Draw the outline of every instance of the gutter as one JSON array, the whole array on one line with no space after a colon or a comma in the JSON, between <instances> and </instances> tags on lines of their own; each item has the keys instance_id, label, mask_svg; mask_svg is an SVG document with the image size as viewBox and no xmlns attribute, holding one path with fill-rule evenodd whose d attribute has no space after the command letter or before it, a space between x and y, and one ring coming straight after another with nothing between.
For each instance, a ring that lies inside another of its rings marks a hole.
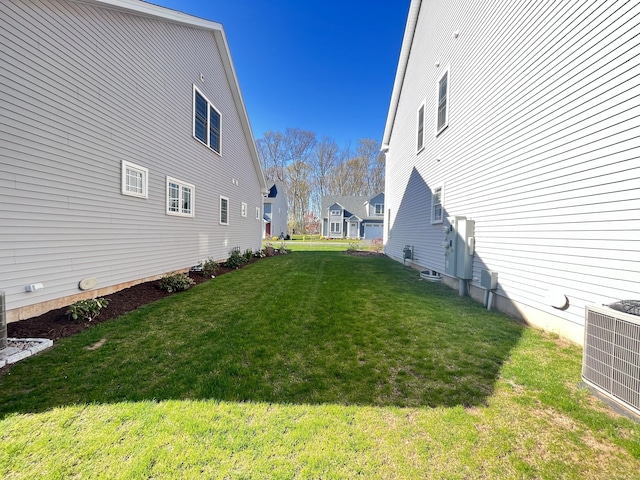
<instances>
[{"instance_id":1,"label":"gutter","mask_svg":"<svg viewBox=\"0 0 640 480\"><path fill-rule=\"evenodd\" d=\"M422 0L412 0L410 5L409 12L401 49L400 56L390 103L387 119L383 136L381 151L387 153L389 149L389 143L398 107L400 95L404 81L409 58L416 28Z\"/></svg>"}]
</instances>

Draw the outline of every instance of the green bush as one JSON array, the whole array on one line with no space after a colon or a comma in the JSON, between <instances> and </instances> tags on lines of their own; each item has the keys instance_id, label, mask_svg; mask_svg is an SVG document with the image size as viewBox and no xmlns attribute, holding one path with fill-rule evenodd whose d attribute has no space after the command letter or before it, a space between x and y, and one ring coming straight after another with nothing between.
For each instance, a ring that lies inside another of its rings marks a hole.
<instances>
[{"instance_id":1,"label":"green bush","mask_svg":"<svg viewBox=\"0 0 640 480\"><path fill-rule=\"evenodd\" d=\"M170 293L187 290L196 283L187 275L183 273L178 273L176 272L162 278L159 283L159 288L166 291Z\"/></svg>"},{"instance_id":2,"label":"green bush","mask_svg":"<svg viewBox=\"0 0 640 480\"><path fill-rule=\"evenodd\" d=\"M362 243L358 241L352 241L348 244L347 251L350 252L354 252L360 250L362 247Z\"/></svg>"},{"instance_id":3,"label":"green bush","mask_svg":"<svg viewBox=\"0 0 640 480\"><path fill-rule=\"evenodd\" d=\"M94 299L87 299L78 301L70 305L66 313L68 316L74 320L82 319L90 322L98 316L102 308L106 308L108 305L110 300L105 298L96 298Z\"/></svg>"},{"instance_id":4,"label":"green bush","mask_svg":"<svg viewBox=\"0 0 640 480\"><path fill-rule=\"evenodd\" d=\"M219 268L219 264L211 258L209 258L202 263L202 275L206 277L213 277L218 272Z\"/></svg>"},{"instance_id":5,"label":"green bush","mask_svg":"<svg viewBox=\"0 0 640 480\"><path fill-rule=\"evenodd\" d=\"M254 254L252 249L246 249L244 253L244 256L245 262L249 262L252 259Z\"/></svg>"},{"instance_id":6,"label":"green bush","mask_svg":"<svg viewBox=\"0 0 640 480\"><path fill-rule=\"evenodd\" d=\"M225 263L225 267L237 269L245 263L245 259L243 255L237 250L231 250L230 255Z\"/></svg>"}]
</instances>

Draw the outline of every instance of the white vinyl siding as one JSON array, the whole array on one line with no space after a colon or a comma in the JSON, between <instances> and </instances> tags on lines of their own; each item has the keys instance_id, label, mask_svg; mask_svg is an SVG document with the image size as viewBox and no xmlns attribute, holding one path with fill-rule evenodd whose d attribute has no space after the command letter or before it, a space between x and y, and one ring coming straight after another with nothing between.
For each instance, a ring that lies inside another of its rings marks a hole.
<instances>
[{"instance_id":1,"label":"white vinyl siding","mask_svg":"<svg viewBox=\"0 0 640 480\"><path fill-rule=\"evenodd\" d=\"M640 4L618 1L588 3L543 1L533 4L510 2L498 4L468 1L458 4L423 1L387 154L385 203L390 211L387 230L394 233L385 246L386 253L401 259L403 245L413 245L423 268L444 272L444 256L440 245L444 238L440 225L432 225L423 214L435 187L447 182L443 217L461 215L475 220L474 286L483 268L499 272L499 296L561 319L563 329L583 326L585 305L638 297L640 202L637 191L640 178L640 109L637 73L640 69L640 37L636 36ZM415 156L415 125L403 120L415 116L415 106L426 96L435 115L437 107L433 87L442 79L443 69L434 67L434 57L455 68L455 92L448 85L447 122L456 119L441 136L426 136L424 154ZM561 291L571 302L566 312L554 309L544 301L547 291ZM457 39L452 38L451 24L464 25Z\"/></svg>"},{"instance_id":2,"label":"white vinyl siding","mask_svg":"<svg viewBox=\"0 0 640 480\"><path fill-rule=\"evenodd\" d=\"M193 217L195 212L194 208L195 200L195 186L191 184L185 183L170 177L167 177L166 183L167 187L167 214L179 216Z\"/></svg>"},{"instance_id":3,"label":"white vinyl siding","mask_svg":"<svg viewBox=\"0 0 640 480\"><path fill-rule=\"evenodd\" d=\"M187 16L173 22L174 11L159 19L153 12L166 10L144 2L124 2L114 9L104 2L78 2L66 0L14 1L3 2L0 17L0 194L0 288L7 292L7 306L10 322L21 308L33 312L36 305L76 295L81 278L96 277L100 288L129 284L195 265L202 258L226 259L230 245L257 250L261 243L261 221L233 222L229 227L219 227L217 203L220 193L228 197L231 205L262 205L264 184L260 170L252 159L253 145L235 81L223 32L214 24L197 18L191 26ZM192 137L193 83L222 113L224 158L219 158ZM192 203L192 219L167 215L167 176L194 184L198 204ZM148 195L146 200L123 194L121 183L123 160L148 169ZM32 295L24 292L24 284L43 282L46 287ZM146 10L147 14L128 13L127 8ZM241 179L239 187L232 184L232 178Z\"/></svg>"},{"instance_id":4,"label":"white vinyl siding","mask_svg":"<svg viewBox=\"0 0 640 480\"><path fill-rule=\"evenodd\" d=\"M121 170L121 192L125 195L143 198L148 198L148 169L132 163L123 160Z\"/></svg>"}]
</instances>

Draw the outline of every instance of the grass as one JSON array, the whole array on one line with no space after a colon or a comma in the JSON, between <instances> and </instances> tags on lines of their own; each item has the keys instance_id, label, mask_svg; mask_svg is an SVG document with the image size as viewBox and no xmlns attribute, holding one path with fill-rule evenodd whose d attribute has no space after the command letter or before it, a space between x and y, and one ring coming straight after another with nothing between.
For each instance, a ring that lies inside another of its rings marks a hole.
<instances>
[{"instance_id":1,"label":"grass","mask_svg":"<svg viewBox=\"0 0 640 480\"><path fill-rule=\"evenodd\" d=\"M87 478L640 478L640 425L610 411L579 387L581 350L539 331L525 328L496 312L490 312L444 286L420 281L416 273L386 258L351 257L342 253L297 251L289 255L269 258L61 341L52 350L20 362L0 379L0 475L4 478ZM87 349L105 340L100 348Z\"/></svg>"}]
</instances>

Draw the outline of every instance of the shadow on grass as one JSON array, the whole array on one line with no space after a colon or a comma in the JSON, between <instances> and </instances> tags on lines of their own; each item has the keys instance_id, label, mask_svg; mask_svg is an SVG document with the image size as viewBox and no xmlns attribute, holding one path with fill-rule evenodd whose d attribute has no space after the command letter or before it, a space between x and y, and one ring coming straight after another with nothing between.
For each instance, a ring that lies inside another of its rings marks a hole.
<instances>
[{"instance_id":1,"label":"shadow on grass","mask_svg":"<svg viewBox=\"0 0 640 480\"><path fill-rule=\"evenodd\" d=\"M17 364L0 378L0 414L37 412L64 405L150 400L191 399L292 404L332 404L409 407L466 406L483 405L491 395L501 367L520 338L523 327L498 312L487 312L482 306L444 286L420 281L417 273L387 258L352 257L340 252L296 252L290 255L271 258L99 325L56 344L53 349Z\"/></svg>"}]
</instances>

